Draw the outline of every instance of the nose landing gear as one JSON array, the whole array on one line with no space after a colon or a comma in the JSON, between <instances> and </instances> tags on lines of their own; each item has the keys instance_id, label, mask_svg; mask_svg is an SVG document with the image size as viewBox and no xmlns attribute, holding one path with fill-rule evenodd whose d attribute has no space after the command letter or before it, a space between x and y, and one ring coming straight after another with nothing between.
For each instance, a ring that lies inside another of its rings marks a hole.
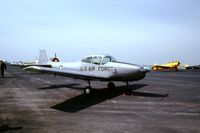
<instances>
[{"instance_id":1,"label":"nose landing gear","mask_svg":"<svg viewBox=\"0 0 200 133\"><path fill-rule=\"evenodd\" d=\"M132 90L129 85L129 82L127 80L126 84L127 82L127 88L125 90L124 95L132 95Z\"/></svg>"}]
</instances>

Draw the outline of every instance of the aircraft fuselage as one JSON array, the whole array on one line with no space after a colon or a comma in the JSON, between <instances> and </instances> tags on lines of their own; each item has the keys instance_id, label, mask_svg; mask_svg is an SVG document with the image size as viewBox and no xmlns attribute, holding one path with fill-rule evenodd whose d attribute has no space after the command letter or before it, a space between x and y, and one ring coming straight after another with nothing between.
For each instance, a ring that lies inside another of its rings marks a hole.
<instances>
[{"instance_id":1,"label":"aircraft fuselage","mask_svg":"<svg viewBox=\"0 0 200 133\"><path fill-rule=\"evenodd\" d=\"M142 67L135 65L126 64L114 62L108 62L108 63L103 65L99 65L91 63L87 63L83 62L79 61L81 62L64 63L60 63L58 62L52 63L52 68L55 68L63 70L71 71L75 71L79 73L82 73L89 76L93 76L95 75L96 77L105 78L111 81L135 81L143 79L145 76L146 71Z\"/></svg>"}]
</instances>

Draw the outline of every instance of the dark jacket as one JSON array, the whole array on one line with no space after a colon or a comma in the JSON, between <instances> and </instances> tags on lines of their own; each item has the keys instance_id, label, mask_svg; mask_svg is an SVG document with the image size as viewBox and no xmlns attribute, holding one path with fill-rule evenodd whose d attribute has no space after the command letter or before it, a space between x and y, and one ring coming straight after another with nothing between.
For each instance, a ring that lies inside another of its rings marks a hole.
<instances>
[{"instance_id":1,"label":"dark jacket","mask_svg":"<svg viewBox=\"0 0 200 133\"><path fill-rule=\"evenodd\" d=\"M7 68L5 63L4 62L0 62L0 66L1 70L6 70Z\"/></svg>"}]
</instances>

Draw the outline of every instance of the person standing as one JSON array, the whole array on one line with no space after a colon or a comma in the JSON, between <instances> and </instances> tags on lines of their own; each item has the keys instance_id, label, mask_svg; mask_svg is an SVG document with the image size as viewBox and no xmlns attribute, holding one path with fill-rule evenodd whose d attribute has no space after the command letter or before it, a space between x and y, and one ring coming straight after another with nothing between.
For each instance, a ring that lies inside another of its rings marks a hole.
<instances>
[{"instance_id":1,"label":"person standing","mask_svg":"<svg viewBox=\"0 0 200 133\"><path fill-rule=\"evenodd\" d=\"M1 75L3 79L4 77L4 70L8 69L7 68L5 63L1 60L0 63Z\"/></svg>"}]
</instances>

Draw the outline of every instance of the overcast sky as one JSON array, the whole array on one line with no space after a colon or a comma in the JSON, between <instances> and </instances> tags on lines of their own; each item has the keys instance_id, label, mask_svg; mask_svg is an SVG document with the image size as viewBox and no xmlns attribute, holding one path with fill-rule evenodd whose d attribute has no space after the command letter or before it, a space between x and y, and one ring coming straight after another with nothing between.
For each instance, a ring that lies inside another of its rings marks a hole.
<instances>
[{"instance_id":1,"label":"overcast sky","mask_svg":"<svg viewBox=\"0 0 200 133\"><path fill-rule=\"evenodd\" d=\"M108 54L112 55L119 60L139 64L145 64L164 63L170 61L179 60L184 64L200 64L200 1L198 0L0 0L0 59L11 61L17 61L22 60L26 61L35 59L38 54L39 49L46 49L49 58L53 56L55 52L62 61L76 61L84 56L92 54Z\"/></svg>"}]
</instances>

